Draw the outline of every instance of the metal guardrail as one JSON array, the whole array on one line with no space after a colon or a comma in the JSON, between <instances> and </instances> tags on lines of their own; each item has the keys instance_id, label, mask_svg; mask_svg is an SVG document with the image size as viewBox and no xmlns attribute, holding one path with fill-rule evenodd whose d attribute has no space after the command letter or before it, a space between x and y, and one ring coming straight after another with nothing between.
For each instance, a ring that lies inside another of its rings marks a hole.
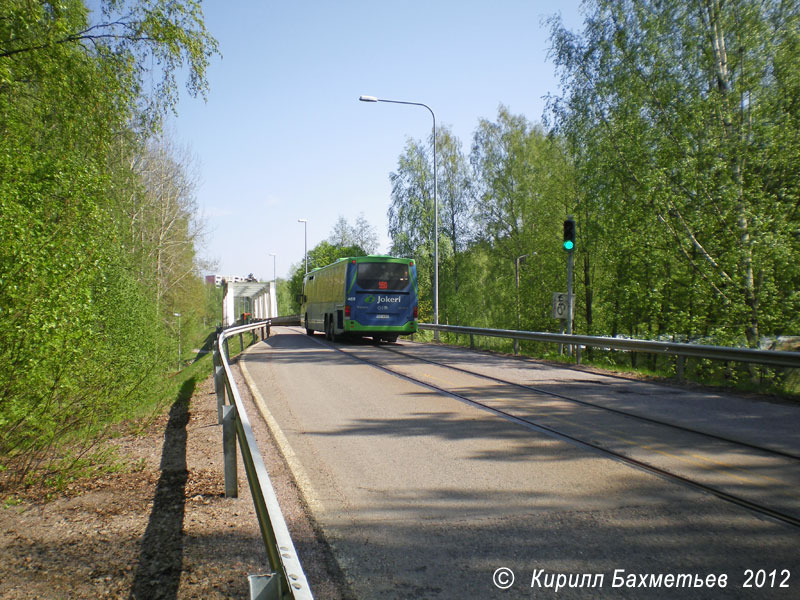
<instances>
[{"instance_id":1,"label":"metal guardrail","mask_svg":"<svg viewBox=\"0 0 800 600\"><path fill-rule=\"evenodd\" d=\"M678 357L678 378L683 379L684 361L685 357L693 357L725 361L755 363L766 366L777 367L800 368L800 352L778 351L727 347L674 342L653 341L596 336L578 335L481 328L420 323L419 329L466 335L470 336L471 346L474 346L474 336L497 337L518 340L522 340L571 345L577 347L576 358L580 364L580 345L609 349L658 354L674 355Z\"/></svg>"},{"instance_id":2,"label":"metal guardrail","mask_svg":"<svg viewBox=\"0 0 800 600\"><path fill-rule=\"evenodd\" d=\"M229 328L221 332L214 347L215 384L218 406L218 418L223 427L223 443L225 470L225 490L227 498L238 496L236 449L236 439L238 438L244 465L255 508L259 526L268 556L270 573L263 575L249 575L251 600L276 600L288 598L299 600L313 600L313 596L288 530L273 487L254 437L253 431L231 371L228 359L228 340L237 334L244 349L242 337L246 332L259 333L263 339L269 336L269 328L273 325L299 325L299 317L285 317Z\"/></svg>"},{"instance_id":3,"label":"metal guardrail","mask_svg":"<svg viewBox=\"0 0 800 600\"><path fill-rule=\"evenodd\" d=\"M419 329L449 333L469 335L471 340L471 346L474 346L474 336L495 337L527 341L533 341L575 346L578 350L576 359L580 362L580 346L587 346L608 349L657 354L673 355L682 360L677 364L681 372L683 359L690 357L724 361L752 363L771 367L800 368L800 352L753 349L664 341L654 341L624 338L511 330L419 323ZM276 325L300 325L300 315L295 315L271 320Z\"/></svg>"}]
</instances>

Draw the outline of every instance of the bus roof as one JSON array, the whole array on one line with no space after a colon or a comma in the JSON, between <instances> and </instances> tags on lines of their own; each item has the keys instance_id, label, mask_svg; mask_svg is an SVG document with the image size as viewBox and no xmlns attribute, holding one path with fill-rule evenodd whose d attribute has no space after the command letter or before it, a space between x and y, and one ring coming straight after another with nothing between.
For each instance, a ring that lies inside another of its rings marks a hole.
<instances>
[{"instance_id":1,"label":"bus roof","mask_svg":"<svg viewBox=\"0 0 800 600\"><path fill-rule=\"evenodd\" d=\"M335 262L346 261L354 261L358 263L363 262L390 262L413 263L413 259L389 256L387 255L364 255L366 256L348 257L340 258Z\"/></svg>"},{"instance_id":2,"label":"bus roof","mask_svg":"<svg viewBox=\"0 0 800 600\"><path fill-rule=\"evenodd\" d=\"M316 267L309 271L304 277L304 278L318 271L326 269L341 262L348 261L356 263L385 262L404 263L410 266L414 266L414 259L394 257L385 255L365 255L361 256L343 257L338 259L332 263L322 267Z\"/></svg>"}]
</instances>

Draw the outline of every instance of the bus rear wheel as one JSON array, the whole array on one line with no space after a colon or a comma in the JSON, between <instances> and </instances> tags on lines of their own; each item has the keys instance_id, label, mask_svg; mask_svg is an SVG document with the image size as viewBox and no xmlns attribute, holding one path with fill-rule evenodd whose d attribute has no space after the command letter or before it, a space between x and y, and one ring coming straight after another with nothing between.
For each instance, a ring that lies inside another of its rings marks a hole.
<instances>
[{"instance_id":1,"label":"bus rear wheel","mask_svg":"<svg viewBox=\"0 0 800 600\"><path fill-rule=\"evenodd\" d=\"M335 332L335 328L332 315L327 319L326 332L326 337L329 341L334 342L338 341L338 337Z\"/></svg>"},{"instance_id":2,"label":"bus rear wheel","mask_svg":"<svg viewBox=\"0 0 800 600\"><path fill-rule=\"evenodd\" d=\"M306 313L304 321L305 330L306 334L310 336L314 334L314 330L310 328L309 327L308 320L308 316Z\"/></svg>"}]
</instances>

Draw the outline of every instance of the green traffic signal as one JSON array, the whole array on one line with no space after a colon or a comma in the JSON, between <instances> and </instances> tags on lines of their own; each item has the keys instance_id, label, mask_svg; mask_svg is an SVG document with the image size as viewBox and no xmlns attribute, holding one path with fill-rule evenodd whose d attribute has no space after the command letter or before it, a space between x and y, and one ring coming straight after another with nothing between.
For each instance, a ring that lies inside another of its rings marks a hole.
<instances>
[{"instance_id":1,"label":"green traffic signal","mask_svg":"<svg viewBox=\"0 0 800 600\"><path fill-rule=\"evenodd\" d=\"M570 216L563 224L563 249L570 252L574 250L575 244L575 222Z\"/></svg>"}]
</instances>

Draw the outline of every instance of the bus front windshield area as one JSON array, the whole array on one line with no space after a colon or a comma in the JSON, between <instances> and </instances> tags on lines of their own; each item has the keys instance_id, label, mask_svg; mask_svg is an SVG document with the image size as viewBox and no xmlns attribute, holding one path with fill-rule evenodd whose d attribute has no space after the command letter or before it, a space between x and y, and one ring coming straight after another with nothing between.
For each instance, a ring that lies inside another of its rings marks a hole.
<instances>
[{"instance_id":1,"label":"bus front windshield area","mask_svg":"<svg viewBox=\"0 0 800 600\"><path fill-rule=\"evenodd\" d=\"M403 291L409 286L409 269L407 264L399 263L381 263L359 263L357 266L357 277L356 281L358 286L363 289L395 291Z\"/></svg>"}]
</instances>

